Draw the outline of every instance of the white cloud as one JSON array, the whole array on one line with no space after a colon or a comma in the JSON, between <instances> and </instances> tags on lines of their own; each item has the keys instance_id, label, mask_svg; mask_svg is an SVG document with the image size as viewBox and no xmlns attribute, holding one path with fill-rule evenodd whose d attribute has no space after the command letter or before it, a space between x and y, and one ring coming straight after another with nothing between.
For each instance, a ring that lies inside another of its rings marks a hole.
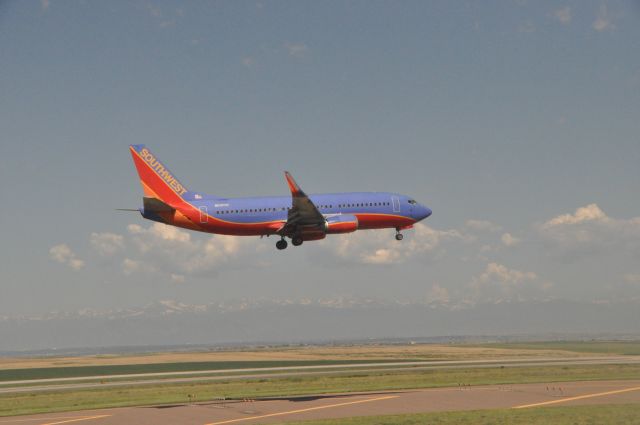
<instances>
[{"instance_id":1,"label":"white cloud","mask_svg":"<svg viewBox=\"0 0 640 425\"><path fill-rule=\"evenodd\" d=\"M71 268L75 270L79 270L84 267L84 261L76 258L71 258L68 262L68 264Z\"/></svg>"},{"instance_id":2,"label":"white cloud","mask_svg":"<svg viewBox=\"0 0 640 425\"><path fill-rule=\"evenodd\" d=\"M627 283L632 284L640 284L640 274L626 274L624 277L624 279Z\"/></svg>"},{"instance_id":3,"label":"white cloud","mask_svg":"<svg viewBox=\"0 0 640 425\"><path fill-rule=\"evenodd\" d=\"M234 262L239 258L242 252L241 247L248 247L244 252L249 256L262 245L256 245L253 238L243 239L235 236L215 235L204 239L200 238L192 238L190 233L175 227L157 223L147 228L134 224L128 226L129 236L135 249L135 259L130 260L138 263L142 261L148 266L143 270L164 271L173 281L179 281L188 275L204 275L214 273L220 266ZM131 272L142 270L130 262L127 269ZM248 266L256 266L249 260L243 265Z\"/></svg>"},{"instance_id":4,"label":"white cloud","mask_svg":"<svg viewBox=\"0 0 640 425\"><path fill-rule=\"evenodd\" d=\"M569 6L566 6L563 8L555 10L553 14L554 18L564 25L566 25L570 23L572 19L571 10Z\"/></svg>"},{"instance_id":5,"label":"white cloud","mask_svg":"<svg viewBox=\"0 0 640 425\"><path fill-rule=\"evenodd\" d=\"M470 219L465 222L465 226L470 229L478 231L496 232L501 231L502 227L496 224L486 220L480 220Z\"/></svg>"},{"instance_id":6,"label":"white cloud","mask_svg":"<svg viewBox=\"0 0 640 425\"><path fill-rule=\"evenodd\" d=\"M551 219L539 226L538 229L545 243L552 248L549 252L554 255L574 257L589 254L598 254L607 253L615 255L625 255L640 250L640 217L629 219L620 219L609 217L594 203L577 209L574 214L564 214Z\"/></svg>"},{"instance_id":7,"label":"white cloud","mask_svg":"<svg viewBox=\"0 0 640 425\"><path fill-rule=\"evenodd\" d=\"M308 50L307 46L303 43L285 43L285 47L287 50L290 56L296 57L298 58L302 57L306 54Z\"/></svg>"},{"instance_id":8,"label":"white cloud","mask_svg":"<svg viewBox=\"0 0 640 425\"><path fill-rule=\"evenodd\" d=\"M150 2L148 2L146 6L148 11L150 15L151 16L155 18L160 18L162 15L162 13L160 9L156 6Z\"/></svg>"},{"instance_id":9,"label":"white cloud","mask_svg":"<svg viewBox=\"0 0 640 425\"><path fill-rule=\"evenodd\" d=\"M489 263L484 271L477 280L482 283L495 282L501 285L506 286L516 285L526 281L534 280L538 277L534 272L524 272L513 269L509 269L503 265L495 263Z\"/></svg>"},{"instance_id":10,"label":"white cloud","mask_svg":"<svg viewBox=\"0 0 640 425\"><path fill-rule=\"evenodd\" d=\"M152 18L157 22L160 28L174 27L179 19L182 19L184 16L184 10L180 8L175 10L175 17L171 17L172 13L165 14L160 8L151 2L147 2L146 7L147 11Z\"/></svg>"},{"instance_id":11,"label":"white cloud","mask_svg":"<svg viewBox=\"0 0 640 425\"><path fill-rule=\"evenodd\" d=\"M125 275L130 275L141 270L141 263L138 261L133 260L129 258L125 258L122 263L122 268Z\"/></svg>"},{"instance_id":12,"label":"white cloud","mask_svg":"<svg viewBox=\"0 0 640 425\"><path fill-rule=\"evenodd\" d=\"M397 262L402 261L402 257L399 251L391 249L385 248L380 248L371 253L363 253L361 258L364 263L373 264L389 264Z\"/></svg>"},{"instance_id":13,"label":"white cloud","mask_svg":"<svg viewBox=\"0 0 640 425\"><path fill-rule=\"evenodd\" d=\"M107 232L101 233L97 233L93 232L95 233L91 233L90 240L92 247L102 256L109 256L113 255L124 247L124 240L123 236L112 233Z\"/></svg>"},{"instance_id":14,"label":"white cloud","mask_svg":"<svg viewBox=\"0 0 640 425\"><path fill-rule=\"evenodd\" d=\"M51 258L60 263L65 264L77 271L84 267L84 262L76 257L75 253L71 250L69 246L65 244L60 244L50 248L49 253Z\"/></svg>"},{"instance_id":15,"label":"white cloud","mask_svg":"<svg viewBox=\"0 0 640 425\"><path fill-rule=\"evenodd\" d=\"M450 302L450 297L448 289L437 284L433 284L431 288L428 292L425 300L429 303L440 303L445 304Z\"/></svg>"},{"instance_id":16,"label":"white cloud","mask_svg":"<svg viewBox=\"0 0 640 425\"><path fill-rule=\"evenodd\" d=\"M606 4L603 3L600 8L598 12L595 20L592 25L593 29L599 32L616 29L614 23L613 25L612 19L609 14L607 8Z\"/></svg>"},{"instance_id":17,"label":"white cloud","mask_svg":"<svg viewBox=\"0 0 640 425\"><path fill-rule=\"evenodd\" d=\"M407 237L402 242L394 241L392 232L383 230L373 231L361 231L344 235L330 236L321 242L326 253L344 262L367 264L394 264L401 263L416 257L435 256L440 252L437 248L445 241L456 240L465 240L465 236L456 230L439 231L423 224L415 224L413 232L407 233Z\"/></svg>"},{"instance_id":18,"label":"white cloud","mask_svg":"<svg viewBox=\"0 0 640 425\"><path fill-rule=\"evenodd\" d=\"M184 275L183 275L172 273L170 276L172 281L176 283L184 283L186 279Z\"/></svg>"},{"instance_id":19,"label":"white cloud","mask_svg":"<svg viewBox=\"0 0 640 425\"><path fill-rule=\"evenodd\" d=\"M469 285L471 302L494 302L508 300L523 300L540 294L552 286L550 282L542 282L536 273L529 271L522 271L515 269L510 269L504 265L493 262L487 264L486 268L480 275L473 278Z\"/></svg>"},{"instance_id":20,"label":"white cloud","mask_svg":"<svg viewBox=\"0 0 640 425\"><path fill-rule=\"evenodd\" d=\"M551 228L555 226L575 224L592 221L607 221L608 218L604 212L599 208L597 204L590 204L588 205L577 209L574 214L566 214L558 216L550 220L543 224L543 228Z\"/></svg>"},{"instance_id":21,"label":"white cloud","mask_svg":"<svg viewBox=\"0 0 640 425\"><path fill-rule=\"evenodd\" d=\"M517 245L520 241L521 240L513 236L509 233L504 233L501 237L502 242L505 246L510 247Z\"/></svg>"}]
</instances>

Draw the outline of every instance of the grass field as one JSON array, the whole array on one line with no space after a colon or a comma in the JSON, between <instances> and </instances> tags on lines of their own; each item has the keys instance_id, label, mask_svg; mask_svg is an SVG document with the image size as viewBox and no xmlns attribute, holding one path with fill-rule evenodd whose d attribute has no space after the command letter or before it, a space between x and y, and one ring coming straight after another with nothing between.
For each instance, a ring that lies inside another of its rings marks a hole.
<instances>
[{"instance_id":1,"label":"grass field","mask_svg":"<svg viewBox=\"0 0 640 425\"><path fill-rule=\"evenodd\" d=\"M467 411L385 416L346 418L341 419L297 422L291 422L287 425L410 425L488 425L507 424L530 425L585 425L608 424L640 424L640 404L624 404L618 405L576 406L550 407L518 410L508 409Z\"/></svg>"},{"instance_id":2,"label":"grass field","mask_svg":"<svg viewBox=\"0 0 640 425\"><path fill-rule=\"evenodd\" d=\"M472 385L571 381L617 379L640 379L640 365L584 365L580 366L551 366L506 368L446 369L419 371L354 373L334 376L304 376L288 378L271 378L179 384L172 384L34 393L24 393L0 395L0 416L124 406L187 402L190 394L201 401L222 397L235 399L329 393L457 386L462 383Z\"/></svg>"},{"instance_id":3,"label":"grass field","mask_svg":"<svg viewBox=\"0 0 640 425\"><path fill-rule=\"evenodd\" d=\"M468 346L469 348L474 347L501 349L530 350L537 350L552 351L559 350L579 353L602 354L631 355L640 355L640 341L587 341L583 342L577 341L554 341L552 342L534 342L498 343L475 345Z\"/></svg>"},{"instance_id":4,"label":"grass field","mask_svg":"<svg viewBox=\"0 0 640 425\"><path fill-rule=\"evenodd\" d=\"M368 363L368 360L326 360L304 361L274 361L237 361L215 362L190 362L113 365L85 366L13 369L0 370L0 384L4 381L38 379L71 378L90 376L101 376L150 373L184 372L214 370L223 371L233 369L310 366L345 364L359 364ZM390 362L393 360L380 360L381 363ZM411 359L403 359L400 361L408 361Z\"/></svg>"},{"instance_id":5,"label":"grass field","mask_svg":"<svg viewBox=\"0 0 640 425\"><path fill-rule=\"evenodd\" d=\"M452 360L547 357L557 357L607 351L596 351L595 345L592 351L568 351L558 347L546 349L539 344L535 344L530 348L521 348L514 344L488 345L462 345L417 344L413 345L369 345L347 346L314 346L263 348L264 349L166 353L156 353L113 355L101 355L66 357L53 356L32 358L18 357L0 357L0 370L60 367L98 366L196 362L265 361L312 361L335 360L364 360L369 361L392 360Z\"/></svg>"}]
</instances>

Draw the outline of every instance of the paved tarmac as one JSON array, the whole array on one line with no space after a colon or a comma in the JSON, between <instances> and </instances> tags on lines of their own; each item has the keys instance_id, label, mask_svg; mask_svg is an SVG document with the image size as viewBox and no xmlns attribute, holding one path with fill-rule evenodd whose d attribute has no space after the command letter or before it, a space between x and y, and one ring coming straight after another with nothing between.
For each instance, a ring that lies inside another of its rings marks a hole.
<instances>
[{"instance_id":1,"label":"paved tarmac","mask_svg":"<svg viewBox=\"0 0 640 425\"><path fill-rule=\"evenodd\" d=\"M581 357L504 359L481 360L427 361L333 365L256 368L155 373L120 375L112 375L64 378L38 379L0 382L0 394L69 390L126 386L213 381L220 380L238 380L316 375L334 375L347 374L355 372L392 371L406 368L412 370L472 368L511 367L589 365L622 364L640 364L640 356L583 356ZM89 380L95 382L81 382Z\"/></svg>"},{"instance_id":2,"label":"paved tarmac","mask_svg":"<svg viewBox=\"0 0 640 425\"><path fill-rule=\"evenodd\" d=\"M640 380L619 381L605 381L479 386L462 386L416 390L323 395L251 401L228 401L218 400L180 405L107 409L77 412L0 418L0 425L56 425L68 423L106 425L120 425L124 424L151 425L178 424L187 425L260 424L282 423L300 420L411 413L502 408L515 408L522 409L545 406L591 404L640 403Z\"/></svg>"}]
</instances>

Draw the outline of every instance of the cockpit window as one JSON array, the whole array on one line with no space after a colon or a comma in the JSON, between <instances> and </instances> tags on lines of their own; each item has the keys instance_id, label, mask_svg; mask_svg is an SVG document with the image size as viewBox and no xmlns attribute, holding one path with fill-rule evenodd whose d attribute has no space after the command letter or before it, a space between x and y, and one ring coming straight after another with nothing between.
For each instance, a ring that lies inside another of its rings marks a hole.
<instances>
[{"instance_id":1,"label":"cockpit window","mask_svg":"<svg viewBox=\"0 0 640 425\"><path fill-rule=\"evenodd\" d=\"M416 201L412 199L410 199L409 198L408 203L412 204L416 204Z\"/></svg>"}]
</instances>

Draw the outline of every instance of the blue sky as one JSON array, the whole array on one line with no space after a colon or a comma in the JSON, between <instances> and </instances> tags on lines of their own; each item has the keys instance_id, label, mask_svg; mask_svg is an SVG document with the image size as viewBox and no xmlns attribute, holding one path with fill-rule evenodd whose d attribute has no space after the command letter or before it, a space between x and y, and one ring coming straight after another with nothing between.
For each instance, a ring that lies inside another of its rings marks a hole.
<instances>
[{"instance_id":1,"label":"blue sky","mask_svg":"<svg viewBox=\"0 0 640 425\"><path fill-rule=\"evenodd\" d=\"M4 203L0 252L0 310L6 315L36 314L54 310L122 308L167 299L189 303L246 298L300 299L341 297L438 301L454 305L510 300L563 299L591 302L640 302L640 199L638 195L640 152L640 5L630 1L360 2L162 2L97 2L48 0L0 3L0 174ZM126 146L145 142L189 188L226 196L281 195L288 191L281 171L288 168L307 192L396 191L412 195L435 213L399 245L390 230L355 234L276 253L273 239L228 239L155 227L134 214L114 212L114 208L138 208L141 192Z\"/></svg>"}]
</instances>

